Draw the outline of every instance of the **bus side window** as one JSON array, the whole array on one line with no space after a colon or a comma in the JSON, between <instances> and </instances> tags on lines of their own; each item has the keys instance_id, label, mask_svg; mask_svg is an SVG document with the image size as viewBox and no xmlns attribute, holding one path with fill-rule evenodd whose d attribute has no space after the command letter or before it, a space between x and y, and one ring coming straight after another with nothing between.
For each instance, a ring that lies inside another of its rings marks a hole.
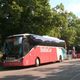
<instances>
[{"instance_id":1,"label":"bus side window","mask_svg":"<svg viewBox=\"0 0 80 80\"><path fill-rule=\"evenodd\" d=\"M29 43L26 37L25 39L24 37L23 42L23 53L26 54L28 53L30 49L29 50L30 46Z\"/></svg>"}]
</instances>

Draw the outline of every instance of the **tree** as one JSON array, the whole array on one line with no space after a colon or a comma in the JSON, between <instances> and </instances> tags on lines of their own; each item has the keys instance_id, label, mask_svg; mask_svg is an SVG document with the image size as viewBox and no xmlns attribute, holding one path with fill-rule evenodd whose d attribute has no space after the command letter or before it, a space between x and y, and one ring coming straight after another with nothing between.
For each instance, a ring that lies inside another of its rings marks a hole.
<instances>
[{"instance_id":1,"label":"tree","mask_svg":"<svg viewBox=\"0 0 80 80\"><path fill-rule=\"evenodd\" d=\"M56 7L51 10L53 10L52 13L52 17L51 26L49 30L50 30L47 34L53 35L53 36L61 38L61 29L64 28L64 30L66 26L67 28L68 21L67 23L67 18L64 8L64 6L61 2L61 4L56 6Z\"/></svg>"},{"instance_id":2,"label":"tree","mask_svg":"<svg viewBox=\"0 0 80 80\"><path fill-rule=\"evenodd\" d=\"M4 38L9 35L20 33L26 33L24 32L29 33L44 34L45 34L45 33L48 29L50 27L51 17L52 17L51 15L51 11L50 6L48 0L41 0L43 1L39 0L0 0L0 33L2 37L3 38Z\"/></svg>"},{"instance_id":3,"label":"tree","mask_svg":"<svg viewBox=\"0 0 80 80\"><path fill-rule=\"evenodd\" d=\"M53 12L52 25L52 30L48 32L50 33L48 34L64 39L66 42L67 46L74 45L76 38L76 24L77 26L76 22L77 18L72 12L69 12L65 11L64 6L62 3L58 5L54 8L53 7Z\"/></svg>"},{"instance_id":4,"label":"tree","mask_svg":"<svg viewBox=\"0 0 80 80\"><path fill-rule=\"evenodd\" d=\"M23 5L23 10L23 11L21 15L20 26L23 26L21 30L21 33L26 32L32 33L41 34L45 33L45 29L47 31L49 26L50 26L51 12L50 7L48 1L49 0L42 0L44 1L38 0L28 0L30 1L24 0L27 5L24 6L24 3L22 4L21 2L23 2L22 0L17 0L20 1L20 3L18 4Z\"/></svg>"},{"instance_id":5,"label":"tree","mask_svg":"<svg viewBox=\"0 0 80 80\"><path fill-rule=\"evenodd\" d=\"M62 3L58 5L52 9L51 9L49 4L49 0L0 0L0 34L1 38L4 38L9 35L20 33L32 33L39 34L43 35L41 34L46 34L51 36L61 38L65 40L68 46L69 45L73 45L80 44L79 40L80 36L80 19L77 17L71 12L69 12L65 11L64 5Z\"/></svg>"}]
</instances>

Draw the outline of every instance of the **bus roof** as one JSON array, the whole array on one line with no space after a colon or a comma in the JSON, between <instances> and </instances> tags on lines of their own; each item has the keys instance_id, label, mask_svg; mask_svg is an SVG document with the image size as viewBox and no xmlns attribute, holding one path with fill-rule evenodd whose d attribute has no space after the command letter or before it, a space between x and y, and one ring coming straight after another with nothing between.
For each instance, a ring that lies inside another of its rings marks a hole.
<instances>
[{"instance_id":1,"label":"bus roof","mask_svg":"<svg viewBox=\"0 0 80 80\"><path fill-rule=\"evenodd\" d=\"M43 37L48 39L52 41L59 42L65 42L65 41L55 37L45 36L43 36Z\"/></svg>"},{"instance_id":2,"label":"bus roof","mask_svg":"<svg viewBox=\"0 0 80 80\"><path fill-rule=\"evenodd\" d=\"M34 35L32 36L35 37L36 41L38 38L38 40L42 40L44 42L45 41L56 42L56 43L65 42L65 41L55 37L46 36L42 36Z\"/></svg>"},{"instance_id":3,"label":"bus roof","mask_svg":"<svg viewBox=\"0 0 80 80\"><path fill-rule=\"evenodd\" d=\"M24 33L26 34L18 34L9 36L9 38L12 37L16 37L21 36L26 37L27 35L31 35L32 36L37 40L47 41L51 41L52 43L52 41L57 43L64 42L65 42L65 41L55 37L52 37L44 35L42 36L34 34Z\"/></svg>"},{"instance_id":4,"label":"bus roof","mask_svg":"<svg viewBox=\"0 0 80 80\"><path fill-rule=\"evenodd\" d=\"M23 34L19 34L8 36L9 37L15 37L22 36L24 37L31 34L25 33Z\"/></svg>"}]
</instances>

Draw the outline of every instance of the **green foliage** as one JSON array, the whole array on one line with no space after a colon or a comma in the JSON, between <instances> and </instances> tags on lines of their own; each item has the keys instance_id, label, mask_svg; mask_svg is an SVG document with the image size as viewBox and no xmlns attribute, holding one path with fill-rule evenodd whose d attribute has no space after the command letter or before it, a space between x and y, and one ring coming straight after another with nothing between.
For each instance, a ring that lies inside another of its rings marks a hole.
<instances>
[{"instance_id":1,"label":"green foliage","mask_svg":"<svg viewBox=\"0 0 80 80\"><path fill-rule=\"evenodd\" d=\"M61 36L60 32L60 28L58 27L54 27L48 31L47 35L60 38Z\"/></svg>"},{"instance_id":2,"label":"green foliage","mask_svg":"<svg viewBox=\"0 0 80 80\"><path fill-rule=\"evenodd\" d=\"M74 27L71 27L67 28L61 31L64 33L62 34L62 38L65 39L66 43L70 45L67 46L74 44L75 40L76 32Z\"/></svg>"},{"instance_id":3,"label":"green foliage","mask_svg":"<svg viewBox=\"0 0 80 80\"><path fill-rule=\"evenodd\" d=\"M51 12L50 7L48 1L49 0L42 0L44 1L38 0L33 0L35 1L31 0L27 1L28 0L3 0L5 1L1 0L0 3L1 1L1 5L2 7L0 8L0 12L2 12L0 18L1 16L2 21L1 19L1 30L3 29L6 33L6 34L4 33L5 35L9 35L19 33L29 32L33 33L37 33L41 34L44 32L41 32L45 30L43 29L47 27L47 29L50 25L49 26L51 19L50 21L51 17ZM3 33L2 31L1 34L3 34Z\"/></svg>"},{"instance_id":4,"label":"green foliage","mask_svg":"<svg viewBox=\"0 0 80 80\"><path fill-rule=\"evenodd\" d=\"M76 31L78 30L76 26L79 26L79 25L77 25L78 18L71 12L70 13L64 10L64 6L62 5L62 3L59 5L56 6L55 8L53 8L53 18L52 18L52 23L53 23L52 25L53 25L53 28L52 28L54 32L52 32L52 29L51 32L48 33L51 34L55 36L54 33L56 34L56 37L59 37L63 39L66 41L67 46L70 46L70 45L75 45L76 43L75 43L76 42L76 37L78 33L80 34L79 32ZM54 27L57 29L54 29ZM80 23L78 22L80 24ZM52 33L51 32L52 32ZM79 37L79 36L78 36ZM79 42L79 41L78 42Z\"/></svg>"},{"instance_id":5,"label":"green foliage","mask_svg":"<svg viewBox=\"0 0 80 80\"><path fill-rule=\"evenodd\" d=\"M80 19L77 17L71 12L69 12L65 11L64 5L62 3L58 5L52 9L51 9L49 4L49 0L0 0L0 36L2 39L9 35L20 33L30 33L41 34L45 34L56 37L64 39L66 41L67 45L80 45L79 38L80 40Z\"/></svg>"}]
</instances>

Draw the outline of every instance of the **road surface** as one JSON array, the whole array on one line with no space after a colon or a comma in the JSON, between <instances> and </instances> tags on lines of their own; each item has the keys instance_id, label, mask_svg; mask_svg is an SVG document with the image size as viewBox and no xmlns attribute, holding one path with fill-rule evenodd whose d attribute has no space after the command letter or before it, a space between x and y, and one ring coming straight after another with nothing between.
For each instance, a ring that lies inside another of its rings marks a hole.
<instances>
[{"instance_id":1,"label":"road surface","mask_svg":"<svg viewBox=\"0 0 80 80\"><path fill-rule=\"evenodd\" d=\"M37 67L22 68L20 69L13 69L7 70L9 69L1 71L0 72L0 80L80 80L80 60L78 59L74 59L76 60L67 60L63 62L59 63L53 63L45 65L44 65Z\"/></svg>"}]
</instances>

